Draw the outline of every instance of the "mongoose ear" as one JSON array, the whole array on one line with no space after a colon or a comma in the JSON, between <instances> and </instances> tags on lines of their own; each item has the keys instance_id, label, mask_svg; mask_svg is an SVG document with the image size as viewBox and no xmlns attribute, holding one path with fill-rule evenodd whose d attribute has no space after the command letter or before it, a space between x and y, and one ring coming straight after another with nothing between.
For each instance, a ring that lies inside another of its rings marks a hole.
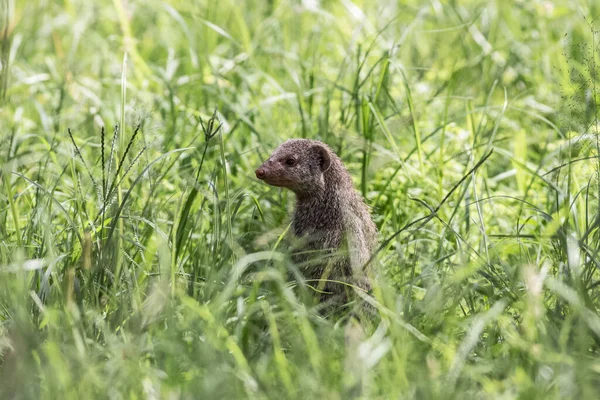
<instances>
[{"instance_id":1,"label":"mongoose ear","mask_svg":"<svg viewBox=\"0 0 600 400\"><path fill-rule=\"evenodd\" d=\"M314 145L313 149L320 157L320 164L321 172L324 172L323 173L327 171L331 165L331 155L330 153L324 146L320 145Z\"/></svg>"}]
</instances>

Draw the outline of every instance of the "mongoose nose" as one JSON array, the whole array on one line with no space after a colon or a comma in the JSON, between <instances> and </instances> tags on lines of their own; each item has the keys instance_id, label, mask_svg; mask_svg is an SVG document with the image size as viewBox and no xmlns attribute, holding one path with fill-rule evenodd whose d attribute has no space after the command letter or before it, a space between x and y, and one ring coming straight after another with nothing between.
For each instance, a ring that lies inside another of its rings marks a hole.
<instances>
[{"instance_id":1,"label":"mongoose nose","mask_svg":"<svg viewBox=\"0 0 600 400\"><path fill-rule=\"evenodd\" d=\"M255 172L257 178L262 179L265 175L266 173L264 169L260 168L258 168Z\"/></svg>"}]
</instances>

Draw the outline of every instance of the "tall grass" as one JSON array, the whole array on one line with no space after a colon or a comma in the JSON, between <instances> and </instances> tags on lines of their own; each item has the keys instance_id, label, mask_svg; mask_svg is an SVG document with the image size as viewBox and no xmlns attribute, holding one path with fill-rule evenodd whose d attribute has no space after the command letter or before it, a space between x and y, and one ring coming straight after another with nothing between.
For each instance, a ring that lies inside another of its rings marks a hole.
<instances>
[{"instance_id":1,"label":"tall grass","mask_svg":"<svg viewBox=\"0 0 600 400\"><path fill-rule=\"evenodd\" d=\"M20 2L2 1L0 63L0 398L557 398L594 398L598 397L600 327L598 287L600 205L598 117L598 4L593 2L393 1L206 1ZM290 136L324 139L345 162L370 206L380 232L380 247L371 261L378 272L368 300L379 314L357 330L349 310L326 319L311 300L315 293L292 262L286 246L292 195L258 183L252 172L277 144Z\"/></svg>"}]
</instances>

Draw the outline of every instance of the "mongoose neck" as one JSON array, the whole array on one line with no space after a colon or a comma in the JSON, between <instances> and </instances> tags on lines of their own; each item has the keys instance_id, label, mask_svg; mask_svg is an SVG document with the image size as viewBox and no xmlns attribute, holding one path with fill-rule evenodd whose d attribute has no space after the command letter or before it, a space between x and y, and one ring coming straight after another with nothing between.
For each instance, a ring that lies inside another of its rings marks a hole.
<instances>
[{"instance_id":1,"label":"mongoose neck","mask_svg":"<svg viewBox=\"0 0 600 400\"><path fill-rule=\"evenodd\" d=\"M341 230L343 225L344 217L344 211L347 207L348 202L354 195L354 191L349 180L348 180L336 170L326 171L323 177L323 184L316 188L314 186L312 191L296 193L296 203L294 219L294 230L297 235L301 235L325 229ZM337 245L337 236L334 245Z\"/></svg>"},{"instance_id":2,"label":"mongoose neck","mask_svg":"<svg viewBox=\"0 0 600 400\"><path fill-rule=\"evenodd\" d=\"M323 173L321 181L317 183L313 181L307 190L300 190L295 192L298 204L307 205L319 205L319 207L336 206L340 203L341 198L354 192L351 181L347 172L340 162L334 161L329 169Z\"/></svg>"}]
</instances>

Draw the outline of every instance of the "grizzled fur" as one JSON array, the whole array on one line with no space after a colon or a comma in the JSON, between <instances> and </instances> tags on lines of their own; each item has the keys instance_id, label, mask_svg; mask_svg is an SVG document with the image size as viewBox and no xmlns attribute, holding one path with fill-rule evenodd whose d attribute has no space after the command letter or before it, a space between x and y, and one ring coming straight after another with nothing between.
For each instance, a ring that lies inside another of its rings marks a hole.
<instances>
[{"instance_id":1,"label":"grizzled fur","mask_svg":"<svg viewBox=\"0 0 600 400\"><path fill-rule=\"evenodd\" d=\"M362 198L354 188L349 174L339 157L325 144L316 140L292 139L281 144L273 153L256 171L256 176L267 184L290 189L296 196L296 207L293 215L292 226L295 236L304 240L304 252L295 256L295 261L307 265L312 257L320 261L313 267L305 266L306 279L323 279L347 282L368 290L370 286L364 268L376 245L376 228L370 217L368 210ZM347 286L341 283L329 282L324 287L325 292L339 295L341 300L346 300ZM322 251L317 255L311 254L310 250ZM329 254L324 263L323 251Z\"/></svg>"}]
</instances>

